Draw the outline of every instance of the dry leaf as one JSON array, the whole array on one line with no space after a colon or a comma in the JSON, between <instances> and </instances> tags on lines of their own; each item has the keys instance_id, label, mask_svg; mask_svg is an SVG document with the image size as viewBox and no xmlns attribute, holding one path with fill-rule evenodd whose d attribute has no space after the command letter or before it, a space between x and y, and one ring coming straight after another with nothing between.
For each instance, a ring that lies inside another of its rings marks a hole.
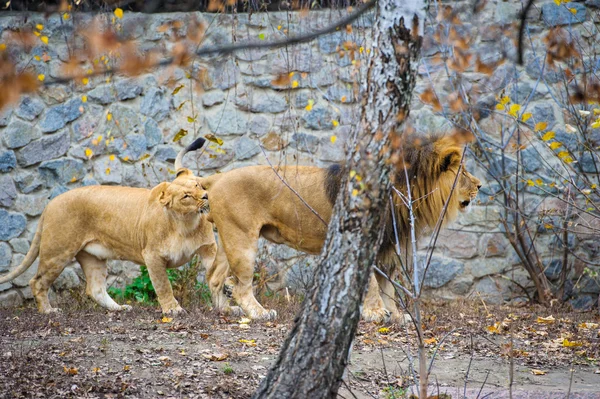
<instances>
[{"instance_id":1,"label":"dry leaf","mask_svg":"<svg viewBox=\"0 0 600 399\"><path fill-rule=\"evenodd\" d=\"M537 318L536 322L540 324L552 324L555 322L555 318L551 315L550 316L544 317L537 317Z\"/></svg>"},{"instance_id":2,"label":"dry leaf","mask_svg":"<svg viewBox=\"0 0 600 399\"><path fill-rule=\"evenodd\" d=\"M548 372L536 369L531 369L531 373L534 375L546 375L547 373Z\"/></svg>"},{"instance_id":3,"label":"dry leaf","mask_svg":"<svg viewBox=\"0 0 600 399\"><path fill-rule=\"evenodd\" d=\"M229 356L228 354L224 353L214 353L210 354L203 354L202 356L207 359L213 361L222 361L228 358Z\"/></svg>"}]
</instances>

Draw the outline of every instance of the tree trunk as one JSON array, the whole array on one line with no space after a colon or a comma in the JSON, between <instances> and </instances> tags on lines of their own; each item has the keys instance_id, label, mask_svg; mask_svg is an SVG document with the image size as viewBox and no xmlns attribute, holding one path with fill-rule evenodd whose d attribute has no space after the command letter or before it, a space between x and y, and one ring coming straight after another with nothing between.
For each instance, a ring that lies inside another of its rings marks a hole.
<instances>
[{"instance_id":1,"label":"tree trunk","mask_svg":"<svg viewBox=\"0 0 600 399\"><path fill-rule=\"evenodd\" d=\"M369 62L361 120L353 133L353 146L348 161L348 169L356 172L344 177L322 253L323 257L315 273L313 289L306 299L302 310L282 348L278 360L253 396L257 398L331 398L336 397L360 316L360 308L368 279L382 240L386 211L389 203L390 177L394 170L393 155L398 143L404 119L408 115L411 96L415 83L417 62L420 48L425 8L424 0L380 0L378 4L373 44Z\"/></svg>"}]
</instances>

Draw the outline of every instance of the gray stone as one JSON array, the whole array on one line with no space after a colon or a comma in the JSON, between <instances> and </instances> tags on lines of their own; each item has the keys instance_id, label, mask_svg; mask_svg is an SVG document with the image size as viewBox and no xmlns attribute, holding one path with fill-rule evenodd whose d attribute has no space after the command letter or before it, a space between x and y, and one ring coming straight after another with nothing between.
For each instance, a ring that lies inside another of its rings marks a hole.
<instances>
[{"instance_id":1,"label":"gray stone","mask_svg":"<svg viewBox=\"0 0 600 399\"><path fill-rule=\"evenodd\" d=\"M319 143L319 138L313 135L305 133L293 133L291 139L289 146L301 152L307 152L313 154L317 151Z\"/></svg>"},{"instance_id":2,"label":"gray stone","mask_svg":"<svg viewBox=\"0 0 600 399\"><path fill-rule=\"evenodd\" d=\"M504 280L500 278L494 279L491 277L485 277L478 281L475 286L474 291L479 293L486 303L489 303L499 305L504 303L504 297L503 293L507 284Z\"/></svg>"},{"instance_id":3,"label":"gray stone","mask_svg":"<svg viewBox=\"0 0 600 399\"><path fill-rule=\"evenodd\" d=\"M142 123L139 112L127 106L119 104L111 106L112 121L107 122L107 126L114 130L123 134L136 133L141 133L142 127Z\"/></svg>"},{"instance_id":4,"label":"gray stone","mask_svg":"<svg viewBox=\"0 0 600 399\"><path fill-rule=\"evenodd\" d=\"M24 215L17 213L9 212L3 209L0 209L0 241L7 241L20 236L25 229L27 221Z\"/></svg>"},{"instance_id":5,"label":"gray stone","mask_svg":"<svg viewBox=\"0 0 600 399\"><path fill-rule=\"evenodd\" d=\"M452 259L440 257L435 255L431 258L431 262L427 271L423 284L425 287L434 288L440 288L455 278L458 274L462 273L464 269L464 263ZM422 272L426 258L422 254L419 257L419 266Z\"/></svg>"},{"instance_id":6,"label":"gray stone","mask_svg":"<svg viewBox=\"0 0 600 399\"><path fill-rule=\"evenodd\" d=\"M5 128L2 135L4 144L10 149L23 147L32 141L41 137L41 133L39 129L31 124L18 120L14 120L9 126Z\"/></svg>"},{"instance_id":7,"label":"gray stone","mask_svg":"<svg viewBox=\"0 0 600 399\"><path fill-rule=\"evenodd\" d=\"M118 158L114 157L114 158L111 162L110 156L104 156L95 160L93 167L94 172L94 176L98 184L121 184L122 180L122 165Z\"/></svg>"},{"instance_id":8,"label":"gray stone","mask_svg":"<svg viewBox=\"0 0 600 399\"><path fill-rule=\"evenodd\" d=\"M544 166L542 162L543 156L533 147L531 146L522 151L521 163L526 173L532 173L538 170Z\"/></svg>"},{"instance_id":9,"label":"gray stone","mask_svg":"<svg viewBox=\"0 0 600 399\"><path fill-rule=\"evenodd\" d=\"M89 104L85 114L80 118L72 124L72 130L74 134L74 139L79 142L93 135L96 131L101 122L105 119L103 114L104 110L101 106L93 104Z\"/></svg>"},{"instance_id":10,"label":"gray stone","mask_svg":"<svg viewBox=\"0 0 600 399\"><path fill-rule=\"evenodd\" d=\"M21 170L14 176L14 180L19 190L20 191L25 194L28 194L35 191L43 186L43 182L37 173L32 173L25 170Z\"/></svg>"},{"instance_id":11,"label":"gray stone","mask_svg":"<svg viewBox=\"0 0 600 399\"><path fill-rule=\"evenodd\" d=\"M355 102L354 95L354 91L352 85L348 84L344 85L337 84L329 87L327 93L325 97L328 101L332 101L338 103L344 103L349 104Z\"/></svg>"},{"instance_id":12,"label":"gray stone","mask_svg":"<svg viewBox=\"0 0 600 399\"><path fill-rule=\"evenodd\" d=\"M486 276L501 273L507 268L508 262L503 258L498 258L494 259L484 259L476 261L471 264L471 275L476 278L480 278Z\"/></svg>"},{"instance_id":13,"label":"gray stone","mask_svg":"<svg viewBox=\"0 0 600 399\"><path fill-rule=\"evenodd\" d=\"M338 51L338 47L342 45L347 39L345 34L341 32L336 32L320 36L319 37L318 42L320 51L325 54L333 53Z\"/></svg>"},{"instance_id":14,"label":"gray stone","mask_svg":"<svg viewBox=\"0 0 600 399\"><path fill-rule=\"evenodd\" d=\"M206 92L202 94L202 102L205 107L211 107L215 105L223 103L225 99L225 94L223 91L219 90L216 90L212 91Z\"/></svg>"},{"instance_id":15,"label":"gray stone","mask_svg":"<svg viewBox=\"0 0 600 399\"><path fill-rule=\"evenodd\" d=\"M10 120L11 114L12 116L13 110L11 109L5 109L1 111L0 112L0 127L2 127L7 126Z\"/></svg>"},{"instance_id":16,"label":"gray stone","mask_svg":"<svg viewBox=\"0 0 600 399\"><path fill-rule=\"evenodd\" d=\"M261 152L259 145L257 140L250 139L246 135L236 140L234 147L234 151L235 159L239 161L248 159L253 157Z\"/></svg>"},{"instance_id":17,"label":"gray stone","mask_svg":"<svg viewBox=\"0 0 600 399\"><path fill-rule=\"evenodd\" d=\"M246 133L248 124L246 115L245 115L232 105L219 106L205 112L204 116L210 130L214 133L220 135L241 135Z\"/></svg>"},{"instance_id":18,"label":"gray stone","mask_svg":"<svg viewBox=\"0 0 600 399\"><path fill-rule=\"evenodd\" d=\"M253 117L249 124L250 132L255 134L259 136L263 136L269 132L272 124L266 117L261 115L256 115L258 116Z\"/></svg>"},{"instance_id":19,"label":"gray stone","mask_svg":"<svg viewBox=\"0 0 600 399\"><path fill-rule=\"evenodd\" d=\"M5 308L14 308L19 307L23 305L23 299L17 291L11 290L11 291L0 293L0 307Z\"/></svg>"},{"instance_id":20,"label":"gray stone","mask_svg":"<svg viewBox=\"0 0 600 399\"><path fill-rule=\"evenodd\" d=\"M255 113L279 113L288 109L288 105L284 96L273 92L269 92L257 91L259 92L247 93L243 93L235 98L235 102L238 107L243 110Z\"/></svg>"},{"instance_id":21,"label":"gray stone","mask_svg":"<svg viewBox=\"0 0 600 399\"><path fill-rule=\"evenodd\" d=\"M26 146L20 149L17 153L17 161L20 167L25 167L47 160L53 159L62 156L68 151L70 144L70 139L68 131L63 131L63 132L47 136L32 142Z\"/></svg>"},{"instance_id":22,"label":"gray stone","mask_svg":"<svg viewBox=\"0 0 600 399\"><path fill-rule=\"evenodd\" d=\"M321 140L320 150L318 154L318 158L323 161L334 162L340 162L344 160L346 156L343 143L339 140L332 144L330 137L326 137Z\"/></svg>"},{"instance_id":23,"label":"gray stone","mask_svg":"<svg viewBox=\"0 0 600 399\"><path fill-rule=\"evenodd\" d=\"M586 273L579 281L577 284L578 291L581 293L593 294L600 295L600 277L593 277ZM598 272L597 268L594 272Z\"/></svg>"},{"instance_id":24,"label":"gray stone","mask_svg":"<svg viewBox=\"0 0 600 399\"><path fill-rule=\"evenodd\" d=\"M597 306L598 302L598 296L586 295L580 295L575 298L570 300L569 299L569 303L573 308L574 310L583 311L588 311Z\"/></svg>"},{"instance_id":25,"label":"gray stone","mask_svg":"<svg viewBox=\"0 0 600 399\"><path fill-rule=\"evenodd\" d=\"M215 64L208 72L209 78L209 82L205 82L206 84L205 90L215 88L222 90L226 90L236 86L237 83L241 81L241 74L239 69L233 59L225 59L227 60Z\"/></svg>"},{"instance_id":26,"label":"gray stone","mask_svg":"<svg viewBox=\"0 0 600 399\"><path fill-rule=\"evenodd\" d=\"M160 161L165 162L172 162L175 160L178 153L171 145L158 145L155 153L154 158Z\"/></svg>"},{"instance_id":27,"label":"gray stone","mask_svg":"<svg viewBox=\"0 0 600 399\"><path fill-rule=\"evenodd\" d=\"M13 151L7 150L9 151L0 151L0 172L5 173L15 169L16 167L16 157Z\"/></svg>"},{"instance_id":28,"label":"gray stone","mask_svg":"<svg viewBox=\"0 0 600 399\"><path fill-rule=\"evenodd\" d=\"M48 105L53 105L61 103L65 101L71 94L71 90L69 86L59 85L54 85L46 87L41 87L39 93L43 101Z\"/></svg>"},{"instance_id":29,"label":"gray stone","mask_svg":"<svg viewBox=\"0 0 600 399\"><path fill-rule=\"evenodd\" d=\"M163 141L163 136L162 131L155 120L149 117L144 123L144 134L146 138L147 147L150 148L162 143Z\"/></svg>"},{"instance_id":30,"label":"gray stone","mask_svg":"<svg viewBox=\"0 0 600 399\"><path fill-rule=\"evenodd\" d=\"M168 96L164 89L162 89L155 87L150 87L144 94L140 107L140 112L145 115L153 118L159 122L166 118L169 114L170 110L170 102Z\"/></svg>"},{"instance_id":31,"label":"gray stone","mask_svg":"<svg viewBox=\"0 0 600 399\"><path fill-rule=\"evenodd\" d=\"M15 114L21 118L30 121L34 120L44 110L44 106L43 102L36 98L25 96L21 101L18 108L15 110Z\"/></svg>"},{"instance_id":32,"label":"gray stone","mask_svg":"<svg viewBox=\"0 0 600 399\"><path fill-rule=\"evenodd\" d=\"M514 4L507 2L499 2L496 7L496 11L495 16L496 21L502 25L512 24L516 20L518 20L519 10Z\"/></svg>"},{"instance_id":33,"label":"gray stone","mask_svg":"<svg viewBox=\"0 0 600 399\"><path fill-rule=\"evenodd\" d=\"M54 132L64 127L68 123L74 121L82 115L84 110L83 101L79 98L75 98L63 104L55 106L47 110L42 120L39 125L40 128L43 133L49 133Z\"/></svg>"},{"instance_id":34,"label":"gray stone","mask_svg":"<svg viewBox=\"0 0 600 399\"><path fill-rule=\"evenodd\" d=\"M448 230L441 233L437 242L442 254L449 257L459 259L469 259L475 257L477 254L477 247L478 235L476 234L457 231L448 231Z\"/></svg>"},{"instance_id":35,"label":"gray stone","mask_svg":"<svg viewBox=\"0 0 600 399\"><path fill-rule=\"evenodd\" d=\"M88 100L95 103L104 104L102 105L110 104L116 101L117 97L115 92L117 91L113 85L103 84L105 85L100 85L95 88L87 93ZM120 81L117 85L115 86L120 86Z\"/></svg>"},{"instance_id":36,"label":"gray stone","mask_svg":"<svg viewBox=\"0 0 600 399\"><path fill-rule=\"evenodd\" d=\"M0 292L6 291L12 288L14 286L9 282L5 283L1 283L0 286Z\"/></svg>"},{"instance_id":37,"label":"gray stone","mask_svg":"<svg viewBox=\"0 0 600 399\"><path fill-rule=\"evenodd\" d=\"M56 160L46 161L41 163L38 169L41 176L46 182L46 187L52 187L58 184L65 184L76 181L81 180L84 176L86 172L85 165L82 161L70 158L62 158Z\"/></svg>"},{"instance_id":38,"label":"gray stone","mask_svg":"<svg viewBox=\"0 0 600 399\"><path fill-rule=\"evenodd\" d=\"M130 186L135 187L150 187L151 185L147 177L139 164L137 165L131 165L124 164L122 167L122 185Z\"/></svg>"},{"instance_id":39,"label":"gray stone","mask_svg":"<svg viewBox=\"0 0 600 399\"><path fill-rule=\"evenodd\" d=\"M216 153L212 159L210 156L203 156L199 161L199 168L204 171L218 169L222 168L230 164L233 160L234 156L234 151L231 149L219 147L225 151L224 153Z\"/></svg>"},{"instance_id":40,"label":"gray stone","mask_svg":"<svg viewBox=\"0 0 600 399\"><path fill-rule=\"evenodd\" d=\"M142 134L131 133L125 136L126 148L121 152L120 156L123 160L127 157L129 161L136 161L138 160L147 153L147 146L148 148L146 137Z\"/></svg>"},{"instance_id":41,"label":"gray stone","mask_svg":"<svg viewBox=\"0 0 600 399\"><path fill-rule=\"evenodd\" d=\"M12 256L12 252L11 248L8 244L4 242L0 242L0 272L4 273L4 272L8 271L9 267L11 263Z\"/></svg>"},{"instance_id":42,"label":"gray stone","mask_svg":"<svg viewBox=\"0 0 600 399\"><path fill-rule=\"evenodd\" d=\"M0 206L9 207L13 204L17 196L16 188L12 177L6 175L2 175L4 176L0 176Z\"/></svg>"},{"instance_id":43,"label":"gray stone","mask_svg":"<svg viewBox=\"0 0 600 399\"><path fill-rule=\"evenodd\" d=\"M533 107L532 113L536 123L539 122L548 122L548 129L552 128L556 122L554 110L551 104L547 103L541 103L543 104L538 104Z\"/></svg>"},{"instance_id":44,"label":"gray stone","mask_svg":"<svg viewBox=\"0 0 600 399\"><path fill-rule=\"evenodd\" d=\"M544 266L544 273L548 279L553 280L557 280L560 276L560 275L562 268L562 260L558 259L554 259L552 260L543 262Z\"/></svg>"},{"instance_id":45,"label":"gray stone","mask_svg":"<svg viewBox=\"0 0 600 399\"><path fill-rule=\"evenodd\" d=\"M50 191L49 199L51 200L60 195L70 190L69 189L67 186L59 185L51 189L51 193Z\"/></svg>"},{"instance_id":46,"label":"gray stone","mask_svg":"<svg viewBox=\"0 0 600 399\"><path fill-rule=\"evenodd\" d=\"M10 240L10 244L12 248L12 250L16 253L25 254L28 252L30 245L28 240L23 238L17 238Z\"/></svg>"},{"instance_id":47,"label":"gray stone","mask_svg":"<svg viewBox=\"0 0 600 399\"><path fill-rule=\"evenodd\" d=\"M471 288L473 284L472 278L457 278L449 283L449 287L453 294L460 295L458 296L463 296L467 294Z\"/></svg>"},{"instance_id":48,"label":"gray stone","mask_svg":"<svg viewBox=\"0 0 600 399\"><path fill-rule=\"evenodd\" d=\"M74 289L80 285L80 280L76 272L70 267L66 267L56 280L53 282L53 287L58 290L63 290Z\"/></svg>"},{"instance_id":49,"label":"gray stone","mask_svg":"<svg viewBox=\"0 0 600 399\"><path fill-rule=\"evenodd\" d=\"M542 5L542 18L547 25L551 27L562 25L575 24L583 22L587 19L587 12L585 7L582 3L570 2L564 6L555 4L554 2L549 2ZM577 13L573 14L569 9L575 9Z\"/></svg>"},{"instance_id":50,"label":"gray stone","mask_svg":"<svg viewBox=\"0 0 600 399\"><path fill-rule=\"evenodd\" d=\"M82 185L84 186L88 186L99 185L98 181L92 176L91 175L87 175L82 181Z\"/></svg>"},{"instance_id":51,"label":"gray stone","mask_svg":"<svg viewBox=\"0 0 600 399\"><path fill-rule=\"evenodd\" d=\"M136 80L130 79L120 81L116 86L117 96L118 100L123 101L136 98L142 94L143 90L142 85L138 84Z\"/></svg>"},{"instance_id":52,"label":"gray stone","mask_svg":"<svg viewBox=\"0 0 600 399\"><path fill-rule=\"evenodd\" d=\"M561 73L556 70L551 69L544 66L545 58L537 57L532 57L531 61L526 63L526 72L529 77L533 80L539 79L543 71L543 77L546 82L551 84L557 83L561 81L562 77Z\"/></svg>"},{"instance_id":53,"label":"gray stone","mask_svg":"<svg viewBox=\"0 0 600 399\"><path fill-rule=\"evenodd\" d=\"M331 122L335 119L333 112L329 108L324 106L318 105L308 112L303 115L302 119L305 127L314 130L328 130L333 128L333 123Z\"/></svg>"}]
</instances>

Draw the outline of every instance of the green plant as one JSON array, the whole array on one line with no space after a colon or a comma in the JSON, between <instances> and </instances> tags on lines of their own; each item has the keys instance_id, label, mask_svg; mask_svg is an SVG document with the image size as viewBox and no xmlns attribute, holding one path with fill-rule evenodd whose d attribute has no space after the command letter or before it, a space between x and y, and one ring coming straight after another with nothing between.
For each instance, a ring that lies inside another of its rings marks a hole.
<instances>
[{"instance_id":1,"label":"green plant","mask_svg":"<svg viewBox=\"0 0 600 399\"><path fill-rule=\"evenodd\" d=\"M179 269L168 269L167 274L169 281L172 285L175 297L180 301L183 306L187 306L196 299L199 303L206 304L210 304L211 300L210 291L206 283L196 281L199 263L196 257ZM157 299L148 271L147 266L140 266L140 275L135 278L131 283L124 288L109 287L108 291L109 295L118 300L133 300L140 303L147 304L155 304Z\"/></svg>"},{"instance_id":2,"label":"green plant","mask_svg":"<svg viewBox=\"0 0 600 399\"><path fill-rule=\"evenodd\" d=\"M222 370L224 374L229 375L233 374L235 372L229 363L225 363Z\"/></svg>"},{"instance_id":3,"label":"green plant","mask_svg":"<svg viewBox=\"0 0 600 399\"><path fill-rule=\"evenodd\" d=\"M382 389L383 397L386 399L397 399L402 398L406 396L406 390L400 387L389 385Z\"/></svg>"}]
</instances>

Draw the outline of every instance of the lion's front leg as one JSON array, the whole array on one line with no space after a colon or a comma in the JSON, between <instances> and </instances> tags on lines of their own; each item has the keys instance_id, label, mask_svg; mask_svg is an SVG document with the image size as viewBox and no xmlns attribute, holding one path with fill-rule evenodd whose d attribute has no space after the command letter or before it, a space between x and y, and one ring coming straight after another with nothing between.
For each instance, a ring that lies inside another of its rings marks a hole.
<instances>
[{"instance_id":1,"label":"lion's front leg","mask_svg":"<svg viewBox=\"0 0 600 399\"><path fill-rule=\"evenodd\" d=\"M143 255L149 274L153 286L158 298L159 303L164 314L176 314L184 311L174 297L171 285L168 279L166 268L167 263L164 259L157 255L146 251Z\"/></svg>"},{"instance_id":2,"label":"lion's front leg","mask_svg":"<svg viewBox=\"0 0 600 399\"><path fill-rule=\"evenodd\" d=\"M368 290L363 303L362 317L364 321L380 323L389 320L390 316L390 312L386 309L385 304L381 297L378 283L374 272L371 272L369 281Z\"/></svg>"}]
</instances>

